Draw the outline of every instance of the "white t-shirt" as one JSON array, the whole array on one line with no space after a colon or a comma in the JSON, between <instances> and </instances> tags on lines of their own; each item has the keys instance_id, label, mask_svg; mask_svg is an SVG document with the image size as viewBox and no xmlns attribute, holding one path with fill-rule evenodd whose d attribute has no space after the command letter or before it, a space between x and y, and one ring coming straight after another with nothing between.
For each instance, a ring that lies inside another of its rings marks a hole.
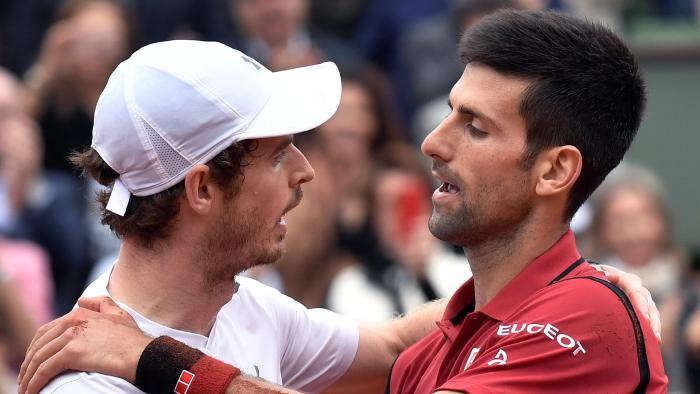
<instances>
[{"instance_id":1,"label":"white t-shirt","mask_svg":"<svg viewBox=\"0 0 700 394\"><path fill-rule=\"evenodd\" d=\"M359 336L358 326L354 321L323 309L307 309L303 305L271 288L249 278L237 277L239 288L232 298L219 312L209 337L165 327L138 314L127 306L120 304L136 321L140 329L152 337L168 335L213 357L236 366L244 373L305 392L320 392L342 376L351 364L357 351ZM81 372L72 372L56 377L40 393L78 394L85 393L143 393L125 380L105 375ZM95 296L108 295L109 272L102 275L85 290L84 296Z\"/></svg>"}]
</instances>

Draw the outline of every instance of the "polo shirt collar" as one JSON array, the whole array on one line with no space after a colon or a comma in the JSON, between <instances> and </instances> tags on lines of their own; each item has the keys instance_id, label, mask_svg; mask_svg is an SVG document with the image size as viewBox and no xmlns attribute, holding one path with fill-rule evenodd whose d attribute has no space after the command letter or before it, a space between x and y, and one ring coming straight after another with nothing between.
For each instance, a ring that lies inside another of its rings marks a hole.
<instances>
[{"instance_id":1,"label":"polo shirt collar","mask_svg":"<svg viewBox=\"0 0 700 394\"><path fill-rule=\"evenodd\" d=\"M577 249L573 232L569 230L551 247L529 264L512 280L486 305L479 311L501 322L520 305L515 300L523 301L537 291L545 287L560 274L581 257ZM450 300L443 316L444 320L453 319L463 313L465 309L474 304L474 279L470 279L458 289Z\"/></svg>"}]
</instances>

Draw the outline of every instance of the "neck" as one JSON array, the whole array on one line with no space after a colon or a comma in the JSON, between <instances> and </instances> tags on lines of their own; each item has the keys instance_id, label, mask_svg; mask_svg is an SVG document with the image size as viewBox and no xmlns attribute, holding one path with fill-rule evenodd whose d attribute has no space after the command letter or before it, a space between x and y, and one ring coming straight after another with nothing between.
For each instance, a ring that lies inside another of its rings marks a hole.
<instances>
[{"instance_id":1,"label":"neck","mask_svg":"<svg viewBox=\"0 0 700 394\"><path fill-rule=\"evenodd\" d=\"M191 255L198 249L192 247L192 241L183 239L163 245L147 248L132 240L124 239L118 259L109 281L108 290L114 299L127 305L145 317L167 327L208 336L220 309L229 302L235 291L235 284L233 280L213 286L206 282L196 256Z\"/></svg>"},{"instance_id":2,"label":"neck","mask_svg":"<svg viewBox=\"0 0 700 394\"><path fill-rule=\"evenodd\" d=\"M559 223L546 225L540 223L536 226L532 223L525 223L515 231L502 237L491 238L476 245L463 248L468 259L473 274L475 293L475 310L479 310L490 301L514 278L530 263L557 242L566 231L566 228Z\"/></svg>"}]
</instances>

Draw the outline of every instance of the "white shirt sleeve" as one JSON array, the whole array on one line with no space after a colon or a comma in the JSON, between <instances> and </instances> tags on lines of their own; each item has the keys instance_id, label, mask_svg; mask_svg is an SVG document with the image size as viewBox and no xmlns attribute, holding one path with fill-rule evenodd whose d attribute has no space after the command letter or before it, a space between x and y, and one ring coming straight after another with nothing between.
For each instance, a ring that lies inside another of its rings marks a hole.
<instances>
[{"instance_id":1,"label":"white shirt sleeve","mask_svg":"<svg viewBox=\"0 0 700 394\"><path fill-rule=\"evenodd\" d=\"M296 301L290 299L287 307L278 309L278 320L280 331L280 342L283 348L281 364L281 370L282 380L285 386L308 392L320 392L336 381L346 373L355 358L359 341L359 328L355 321L324 309L308 309Z\"/></svg>"}]
</instances>

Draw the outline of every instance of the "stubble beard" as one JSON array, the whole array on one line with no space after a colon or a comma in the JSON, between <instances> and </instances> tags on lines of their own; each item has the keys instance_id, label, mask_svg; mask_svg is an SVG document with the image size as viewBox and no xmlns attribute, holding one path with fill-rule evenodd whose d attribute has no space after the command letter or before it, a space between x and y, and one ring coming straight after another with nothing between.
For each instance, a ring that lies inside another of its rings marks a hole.
<instances>
[{"instance_id":1,"label":"stubble beard","mask_svg":"<svg viewBox=\"0 0 700 394\"><path fill-rule=\"evenodd\" d=\"M463 247L465 251L477 249L487 243L502 242L512 237L519 230L532 210L526 198L525 185L523 181L518 191L505 191L497 187L479 192L471 200L461 199L459 206L449 211L445 209L441 212L434 207L429 222L429 229L434 236L446 242Z\"/></svg>"},{"instance_id":2,"label":"stubble beard","mask_svg":"<svg viewBox=\"0 0 700 394\"><path fill-rule=\"evenodd\" d=\"M283 251L282 238L274 242L269 239L271 229L266 229L253 212L241 210L235 213L229 212L233 207L227 207L225 214L220 216L216 225L210 229L200 250L200 263L203 270L203 277L206 288L216 288L220 285L232 283L236 275L254 266L274 263L281 258Z\"/></svg>"}]
</instances>

